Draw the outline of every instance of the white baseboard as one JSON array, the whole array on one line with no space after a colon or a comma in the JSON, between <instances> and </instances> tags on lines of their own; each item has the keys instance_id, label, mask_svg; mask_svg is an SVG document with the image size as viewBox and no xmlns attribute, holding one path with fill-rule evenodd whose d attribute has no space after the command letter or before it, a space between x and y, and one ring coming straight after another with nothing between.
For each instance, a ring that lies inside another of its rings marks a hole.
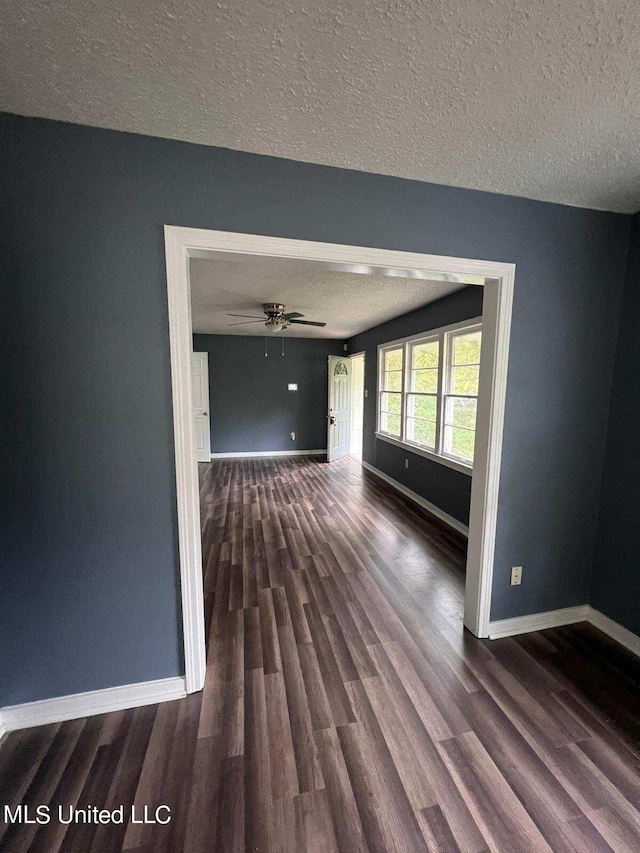
<instances>
[{"instance_id":1,"label":"white baseboard","mask_svg":"<svg viewBox=\"0 0 640 853\"><path fill-rule=\"evenodd\" d=\"M640 637L594 608L589 606L588 621L597 628L633 653L640 656Z\"/></svg>"},{"instance_id":2,"label":"white baseboard","mask_svg":"<svg viewBox=\"0 0 640 853\"><path fill-rule=\"evenodd\" d=\"M589 605L580 606L533 614L489 622L489 639L496 639L577 623L588 619Z\"/></svg>"},{"instance_id":3,"label":"white baseboard","mask_svg":"<svg viewBox=\"0 0 640 853\"><path fill-rule=\"evenodd\" d=\"M1 712L0 713L0 741L4 735L7 731L6 727L5 727Z\"/></svg>"},{"instance_id":4,"label":"white baseboard","mask_svg":"<svg viewBox=\"0 0 640 853\"><path fill-rule=\"evenodd\" d=\"M326 455L328 449L301 450L278 450L270 451L246 452L212 453L211 459L256 457L277 457L311 455Z\"/></svg>"},{"instance_id":5,"label":"white baseboard","mask_svg":"<svg viewBox=\"0 0 640 853\"><path fill-rule=\"evenodd\" d=\"M585 621L591 624L633 653L640 656L640 637L589 605L574 607L539 613L518 617L490 622L489 629L489 639L491 640L578 623Z\"/></svg>"},{"instance_id":6,"label":"white baseboard","mask_svg":"<svg viewBox=\"0 0 640 853\"><path fill-rule=\"evenodd\" d=\"M53 698L17 705L3 707L0 711L0 731L9 731L85 717L183 698L186 694L186 683L184 677L174 677Z\"/></svg>"},{"instance_id":7,"label":"white baseboard","mask_svg":"<svg viewBox=\"0 0 640 853\"><path fill-rule=\"evenodd\" d=\"M408 498L466 537L469 535L468 527L435 505L378 469L363 460L361 463L362 467L387 483Z\"/></svg>"}]
</instances>

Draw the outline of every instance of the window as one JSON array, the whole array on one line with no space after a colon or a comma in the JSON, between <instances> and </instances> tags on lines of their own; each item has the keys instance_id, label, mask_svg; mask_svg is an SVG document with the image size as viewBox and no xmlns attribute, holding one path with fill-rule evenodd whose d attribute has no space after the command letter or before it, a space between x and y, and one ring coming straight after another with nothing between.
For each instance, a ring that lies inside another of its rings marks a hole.
<instances>
[{"instance_id":1,"label":"window","mask_svg":"<svg viewBox=\"0 0 640 853\"><path fill-rule=\"evenodd\" d=\"M434 331L426 335L379 346L378 435L428 455L449 459L466 467L471 467L473 462L481 344L481 325L477 321Z\"/></svg>"},{"instance_id":2,"label":"window","mask_svg":"<svg viewBox=\"0 0 640 853\"><path fill-rule=\"evenodd\" d=\"M380 387L380 429L388 435L401 437L402 399L403 373L403 360L404 356L403 347L385 349L382 353L382 367Z\"/></svg>"},{"instance_id":3,"label":"window","mask_svg":"<svg viewBox=\"0 0 640 853\"><path fill-rule=\"evenodd\" d=\"M429 340L408 345L409 368L406 395L406 439L411 442L435 451L436 443L437 403L439 360L439 340Z\"/></svg>"},{"instance_id":4,"label":"window","mask_svg":"<svg viewBox=\"0 0 640 853\"><path fill-rule=\"evenodd\" d=\"M444 431L442 452L447 456L467 462L473 463L481 342L481 330L450 332L448 336L449 355L445 381L444 402Z\"/></svg>"}]
</instances>

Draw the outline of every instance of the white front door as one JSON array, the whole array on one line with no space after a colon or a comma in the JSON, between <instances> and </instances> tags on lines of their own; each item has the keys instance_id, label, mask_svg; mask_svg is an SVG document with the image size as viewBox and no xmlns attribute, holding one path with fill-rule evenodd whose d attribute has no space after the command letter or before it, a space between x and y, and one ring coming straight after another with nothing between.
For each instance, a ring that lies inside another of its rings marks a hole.
<instances>
[{"instance_id":1,"label":"white front door","mask_svg":"<svg viewBox=\"0 0 640 853\"><path fill-rule=\"evenodd\" d=\"M350 426L351 414L350 410L351 392L351 363L348 357L329 356L328 362L329 372L329 397L327 457L329 462L349 454L350 450Z\"/></svg>"},{"instance_id":2,"label":"white front door","mask_svg":"<svg viewBox=\"0 0 640 853\"><path fill-rule=\"evenodd\" d=\"M208 371L208 353L193 352L191 362L192 408L196 453L197 462L211 462L210 439L209 392Z\"/></svg>"}]
</instances>

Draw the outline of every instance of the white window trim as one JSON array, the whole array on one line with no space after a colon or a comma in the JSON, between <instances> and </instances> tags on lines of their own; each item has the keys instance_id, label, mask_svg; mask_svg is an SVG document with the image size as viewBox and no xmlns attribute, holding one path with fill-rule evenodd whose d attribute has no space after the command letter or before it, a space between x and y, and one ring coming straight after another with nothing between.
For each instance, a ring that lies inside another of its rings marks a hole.
<instances>
[{"instance_id":1,"label":"white window trim","mask_svg":"<svg viewBox=\"0 0 640 853\"><path fill-rule=\"evenodd\" d=\"M459 462L454 459L447 457L438 455L434 452L427 449L398 439L381 432L376 432L375 437L378 439L401 448L417 455L424 457L442 465L472 477L473 469L469 464Z\"/></svg>"},{"instance_id":2,"label":"white window trim","mask_svg":"<svg viewBox=\"0 0 640 853\"><path fill-rule=\"evenodd\" d=\"M441 450L443 438L445 410L444 402L447 392L447 370L450 358L449 343L452 338L450 333L462 333L468 330L482 329L482 317L478 317L381 344L377 348L378 370L378 380L376 402L376 438L471 476L473 471L473 465L459 458L445 453ZM407 393L406 389L410 367L409 353L410 345L419 342L427 343L439 340L438 380L436 426L436 448L432 450L415 444L402 437L406 432L405 402ZM382 379L383 369L383 352L400 348L403 352L403 357L400 418L401 424L401 438L381 430L381 396L384 392Z\"/></svg>"}]
</instances>

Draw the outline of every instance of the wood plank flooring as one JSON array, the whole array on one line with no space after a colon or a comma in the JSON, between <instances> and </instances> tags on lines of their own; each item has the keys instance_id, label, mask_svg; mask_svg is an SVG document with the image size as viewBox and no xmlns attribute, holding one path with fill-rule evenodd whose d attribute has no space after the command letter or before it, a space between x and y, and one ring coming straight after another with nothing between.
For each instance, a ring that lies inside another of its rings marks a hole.
<instances>
[{"instance_id":1,"label":"wood plank flooring","mask_svg":"<svg viewBox=\"0 0 640 853\"><path fill-rule=\"evenodd\" d=\"M0 804L73 804L108 808L167 804L174 815L170 825L0 825L0 850L82 853L189 851L272 851L276 853L415 853L419 851L527 853L640 850L640 820L638 660L586 624L488 643L462 631L464 542L348 459L331 464L301 457L221 461L200 467L209 666L204 691L175 702L12 733L0 746Z\"/></svg>"}]
</instances>

